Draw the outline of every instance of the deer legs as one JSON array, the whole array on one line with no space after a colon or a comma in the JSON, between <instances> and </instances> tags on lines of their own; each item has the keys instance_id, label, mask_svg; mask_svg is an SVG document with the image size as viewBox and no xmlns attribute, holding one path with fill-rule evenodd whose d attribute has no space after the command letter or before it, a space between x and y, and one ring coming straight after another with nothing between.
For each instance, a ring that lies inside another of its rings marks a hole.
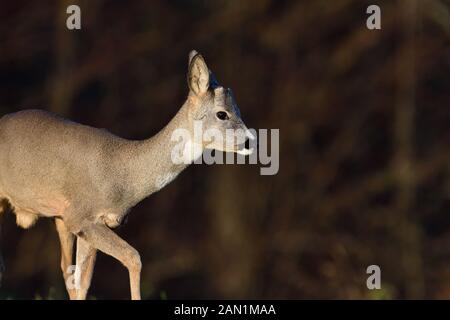
<instances>
[{"instance_id":1,"label":"deer legs","mask_svg":"<svg viewBox=\"0 0 450 320\"><path fill-rule=\"evenodd\" d=\"M61 267L63 274L67 291L71 300L77 299L82 300L86 299L87 293L90 286L93 271L95 263L96 255L97 250L90 246L87 242L80 238L77 239L77 246L76 259L77 267L73 269L73 252L75 236L66 227L63 220L56 218L55 222L61 245Z\"/></svg>"},{"instance_id":2,"label":"deer legs","mask_svg":"<svg viewBox=\"0 0 450 320\"><path fill-rule=\"evenodd\" d=\"M96 255L96 249L92 248L89 244L80 238L77 239L76 268L72 268L73 254L75 235L68 231L63 220L56 218L55 222L61 245L61 267L63 274L67 291L71 300L77 299L81 300L85 300L91 281ZM74 277L74 281L72 281L70 277Z\"/></svg>"},{"instance_id":3,"label":"deer legs","mask_svg":"<svg viewBox=\"0 0 450 320\"><path fill-rule=\"evenodd\" d=\"M140 300L140 282L141 262L140 257L138 252L106 226L102 224L94 224L86 226L77 233L76 270L71 269L73 256L73 248L75 237L66 227L63 220L55 218L55 222L61 244L61 267L70 299L75 299L82 300L86 299L87 294L92 278L93 270L95 264L97 249L117 259L128 269L130 278L131 298L134 300ZM74 276L74 281L70 281L70 276Z\"/></svg>"},{"instance_id":4,"label":"deer legs","mask_svg":"<svg viewBox=\"0 0 450 320\"><path fill-rule=\"evenodd\" d=\"M71 300L76 298L76 292L70 280L70 277L73 276L74 269L72 269L73 252L73 248L75 237L70 231L68 231L62 219L56 218L55 223L58 234L60 240L61 248L61 267L67 291Z\"/></svg>"},{"instance_id":5,"label":"deer legs","mask_svg":"<svg viewBox=\"0 0 450 320\"><path fill-rule=\"evenodd\" d=\"M77 300L85 300L91 283L93 271L95 263L97 250L91 246L88 242L79 237L77 239L77 244L76 263L77 263L75 275L75 282L77 286Z\"/></svg>"},{"instance_id":6,"label":"deer legs","mask_svg":"<svg viewBox=\"0 0 450 320\"><path fill-rule=\"evenodd\" d=\"M1 216L0 218L0 286L1 288L3 273L5 268L3 260L2 251L2 241L1 236L2 238L1 229ZM0 214L2 213L0 207Z\"/></svg>"},{"instance_id":7,"label":"deer legs","mask_svg":"<svg viewBox=\"0 0 450 320\"><path fill-rule=\"evenodd\" d=\"M106 226L102 224L92 224L83 228L77 233L78 239L77 245L81 245L80 251L77 248L77 269L80 265L80 284L83 288L83 277L84 275L87 287L81 289L79 297L84 298L90 283L94 261L88 262L84 262L90 259L95 260L95 248L119 260L129 271L131 295L132 300L141 300L140 289L140 284L141 260L139 254L135 249L122 239ZM92 250L94 250L94 258L88 258L92 256Z\"/></svg>"}]
</instances>

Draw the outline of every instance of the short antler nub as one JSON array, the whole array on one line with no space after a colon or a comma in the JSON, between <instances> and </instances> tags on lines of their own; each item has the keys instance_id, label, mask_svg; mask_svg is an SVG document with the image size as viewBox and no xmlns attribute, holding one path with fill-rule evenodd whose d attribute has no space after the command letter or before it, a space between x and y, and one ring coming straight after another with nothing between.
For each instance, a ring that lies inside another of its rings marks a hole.
<instances>
[{"instance_id":1,"label":"short antler nub","mask_svg":"<svg viewBox=\"0 0 450 320\"><path fill-rule=\"evenodd\" d=\"M224 107L224 88L222 87L218 87L214 89L214 102L215 106L220 107Z\"/></svg>"}]
</instances>

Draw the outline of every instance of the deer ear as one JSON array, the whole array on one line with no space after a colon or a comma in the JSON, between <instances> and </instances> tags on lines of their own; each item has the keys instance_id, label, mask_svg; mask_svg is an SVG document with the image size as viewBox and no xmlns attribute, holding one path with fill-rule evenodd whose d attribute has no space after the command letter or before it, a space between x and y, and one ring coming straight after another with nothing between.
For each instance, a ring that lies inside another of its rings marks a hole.
<instances>
[{"instance_id":1,"label":"deer ear","mask_svg":"<svg viewBox=\"0 0 450 320\"><path fill-rule=\"evenodd\" d=\"M188 82L189 88L194 94L199 95L206 93L208 89L209 83L209 70L202 56L194 50L189 54Z\"/></svg>"}]
</instances>

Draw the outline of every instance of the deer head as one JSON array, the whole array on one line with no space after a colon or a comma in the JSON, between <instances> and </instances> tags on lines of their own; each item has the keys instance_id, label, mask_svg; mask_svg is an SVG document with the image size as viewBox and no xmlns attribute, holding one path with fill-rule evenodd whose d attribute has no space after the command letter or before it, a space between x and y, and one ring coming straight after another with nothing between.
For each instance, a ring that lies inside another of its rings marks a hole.
<instances>
[{"instance_id":1,"label":"deer head","mask_svg":"<svg viewBox=\"0 0 450 320\"><path fill-rule=\"evenodd\" d=\"M245 148L245 143L247 139L255 139L242 120L240 112L231 89L222 87L208 68L204 59L200 54L194 50L189 53L188 83L190 91L188 99L191 105L191 113L193 119L202 122L203 129L210 137L209 141L202 140L202 149L213 149L228 152L234 152L245 155L251 154L253 150Z\"/></svg>"}]
</instances>

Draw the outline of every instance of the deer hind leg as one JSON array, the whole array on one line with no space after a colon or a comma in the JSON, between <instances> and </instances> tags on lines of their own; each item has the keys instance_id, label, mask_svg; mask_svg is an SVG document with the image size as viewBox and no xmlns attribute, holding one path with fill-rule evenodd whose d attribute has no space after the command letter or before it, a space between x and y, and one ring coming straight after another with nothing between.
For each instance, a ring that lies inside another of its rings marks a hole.
<instances>
[{"instance_id":1,"label":"deer hind leg","mask_svg":"<svg viewBox=\"0 0 450 320\"><path fill-rule=\"evenodd\" d=\"M102 224L92 224L81 229L77 234L78 237L83 239L91 246L117 259L129 270L131 297L134 300L141 300L140 289L141 260L139 254L135 249L122 239L106 226Z\"/></svg>"},{"instance_id":2,"label":"deer hind leg","mask_svg":"<svg viewBox=\"0 0 450 320\"><path fill-rule=\"evenodd\" d=\"M76 273L75 282L77 286L77 300L85 300L91 283L93 271L95 263L97 250L84 240L78 236L77 240L76 269Z\"/></svg>"},{"instance_id":3,"label":"deer hind leg","mask_svg":"<svg viewBox=\"0 0 450 320\"><path fill-rule=\"evenodd\" d=\"M61 268L65 282L65 285L70 299L72 300L76 298L76 291L74 285L71 280L71 276L74 276L73 259L73 249L75 237L66 227L63 220L55 217L55 223L59 238L61 247Z\"/></svg>"},{"instance_id":4,"label":"deer hind leg","mask_svg":"<svg viewBox=\"0 0 450 320\"><path fill-rule=\"evenodd\" d=\"M1 226L2 221L2 214L7 210L8 204L6 199L1 199L0 197L0 286L1 288L2 279L5 268L4 262L2 254L2 229L1 231L2 225Z\"/></svg>"}]
</instances>

